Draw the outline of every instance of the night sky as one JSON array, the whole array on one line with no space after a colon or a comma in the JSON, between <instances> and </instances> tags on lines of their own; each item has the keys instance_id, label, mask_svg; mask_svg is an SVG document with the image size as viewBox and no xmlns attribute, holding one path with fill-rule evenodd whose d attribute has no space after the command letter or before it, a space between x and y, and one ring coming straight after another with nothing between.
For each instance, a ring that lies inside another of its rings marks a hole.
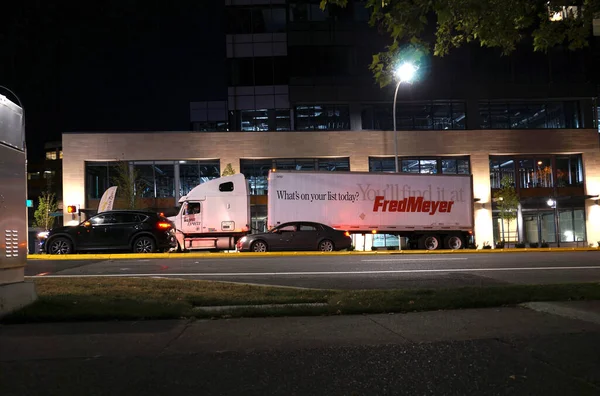
<instances>
[{"instance_id":1,"label":"night sky","mask_svg":"<svg viewBox=\"0 0 600 396\"><path fill-rule=\"evenodd\" d=\"M33 161L42 154L44 141L60 140L61 132L78 131L189 130L189 101L226 99L225 48L222 26L222 1L188 0L169 4L163 1L138 1L124 0L100 2L97 7L90 7L87 2L53 2L45 0L30 0L12 5L10 16L4 15L0 32L0 83L15 91L25 105L29 158Z\"/></svg>"}]
</instances>

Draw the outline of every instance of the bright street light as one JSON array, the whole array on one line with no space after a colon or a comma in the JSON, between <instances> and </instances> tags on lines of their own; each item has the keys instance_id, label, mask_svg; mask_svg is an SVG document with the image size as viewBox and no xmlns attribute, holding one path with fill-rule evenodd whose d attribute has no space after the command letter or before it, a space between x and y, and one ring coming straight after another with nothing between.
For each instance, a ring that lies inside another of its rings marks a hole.
<instances>
[{"instance_id":1,"label":"bright street light","mask_svg":"<svg viewBox=\"0 0 600 396\"><path fill-rule=\"evenodd\" d=\"M397 94L401 83L403 82L410 83L413 79L416 73L417 69L412 63L407 62L402 64L395 70L394 74L398 80L394 96L393 111L393 125L394 137L395 159L395 172L398 173L399 172L398 151L397 132L396 117L396 108Z\"/></svg>"},{"instance_id":2,"label":"bright street light","mask_svg":"<svg viewBox=\"0 0 600 396\"><path fill-rule=\"evenodd\" d=\"M548 199L547 204L549 207L553 207L555 205L555 201L552 199Z\"/></svg>"},{"instance_id":3,"label":"bright street light","mask_svg":"<svg viewBox=\"0 0 600 396\"><path fill-rule=\"evenodd\" d=\"M398 67L395 71L394 73L397 78L398 78L399 82L405 82L410 83L411 81L414 77L417 69L416 68L412 63L404 63Z\"/></svg>"}]
</instances>

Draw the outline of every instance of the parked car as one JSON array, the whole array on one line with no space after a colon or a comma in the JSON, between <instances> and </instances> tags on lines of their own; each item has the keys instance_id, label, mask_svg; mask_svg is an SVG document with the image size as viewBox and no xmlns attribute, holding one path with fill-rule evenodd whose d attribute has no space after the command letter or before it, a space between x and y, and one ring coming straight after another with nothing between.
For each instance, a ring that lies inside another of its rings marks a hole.
<instances>
[{"instance_id":1,"label":"parked car","mask_svg":"<svg viewBox=\"0 0 600 396\"><path fill-rule=\"evenodd\" d=\"M280 225L265 233L253 234L242 237L237 243L236 247L238 251L244 251L261 252L283 250L309 250L328 251L341 250L350 248L352 241L349 233L335 229L323 224L311 222L289 222Z\"/></svg>"},{"instance_id":2,"label":"parked car","mask_svg":"<svg viewBox=\"0 0 600 396\"><path fill-rule=\"evenodd\" d=\"M44 246L44 251L49 254L69 254L83 251L100 250L125 250L137 253L149 253L174 249L177 245L175 237L174 224L163 216L155 212L136 210L130 210L120 211L116 210L101 213L91 217L77 226L66 226L53 229L48 233Z\"/></svg>"}]
</instances>

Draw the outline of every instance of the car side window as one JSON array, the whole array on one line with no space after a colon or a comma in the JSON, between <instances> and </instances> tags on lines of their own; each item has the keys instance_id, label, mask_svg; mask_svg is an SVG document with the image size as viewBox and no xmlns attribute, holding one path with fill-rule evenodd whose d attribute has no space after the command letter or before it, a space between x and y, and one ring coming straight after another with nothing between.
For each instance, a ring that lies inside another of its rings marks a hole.
<instances>
[{"instance_id":1,"label":"car side window","mask_svg":"<svg viewBox=\"0 0 600 396\"><path fill-rule=\"evenodd\" d=\"M100 215L93 217L89 220L92 224L93 225L102 225L113 224L117 222L116 216L113 214L103 214L105 215Z\"/></svg>"},{"instance_id":2,"label":"car side window","mask_svg":"<svg viewBox=\"0 0 600 396\"><path fill-rule=\"evenodd\" d=\"M118 223L135 223L140 222L138 214L135 214L124 213L116 215L116 219Z\"/></svg>"},{"instance_id":3,"label":"car side window","mask_svg":"<svg viewBox=\"0 0 600 396\"><path fill-rule=\"evenodd\" d=\"M306 224L300 224L299 229L299 231L317 231L317 229L314 225Z\"/></svg>"},{"instance_id":4,"label":"car side window","mask_svg":"<svg viewBox=\"0 0 600 396\"><path fill-rule=\"evenodd\" d=\"M283 227L282 227L278 229L278 231L283 232L295 232L296 230L296 226L294 225L288 225Z\"/></svg>"}]
</instances>

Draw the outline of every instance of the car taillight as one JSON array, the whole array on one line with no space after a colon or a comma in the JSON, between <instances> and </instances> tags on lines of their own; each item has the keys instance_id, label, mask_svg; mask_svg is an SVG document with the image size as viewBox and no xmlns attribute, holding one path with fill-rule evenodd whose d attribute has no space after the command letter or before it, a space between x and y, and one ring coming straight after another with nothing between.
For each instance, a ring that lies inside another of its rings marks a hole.
<instances>
[{"instance_id":1,"label":"car taillight","mask_svg":"<svg viewBox=\"0 0 600 396\"><path fill-rule=\"evenodd\" d=\"M171 224L167 222L158 222L157 224L159 229L167 229L171 228Z\"/></svg>"},{"instance_id":2,"label":"car taillight","mask_svg":"<svg viewBox=\"0 0 600 396\"><path fill-rule=\"evenodd\" d=\"M350 237L350 233L346 231L344 234L345 236Z\"/></svg>"}]
</instances>

